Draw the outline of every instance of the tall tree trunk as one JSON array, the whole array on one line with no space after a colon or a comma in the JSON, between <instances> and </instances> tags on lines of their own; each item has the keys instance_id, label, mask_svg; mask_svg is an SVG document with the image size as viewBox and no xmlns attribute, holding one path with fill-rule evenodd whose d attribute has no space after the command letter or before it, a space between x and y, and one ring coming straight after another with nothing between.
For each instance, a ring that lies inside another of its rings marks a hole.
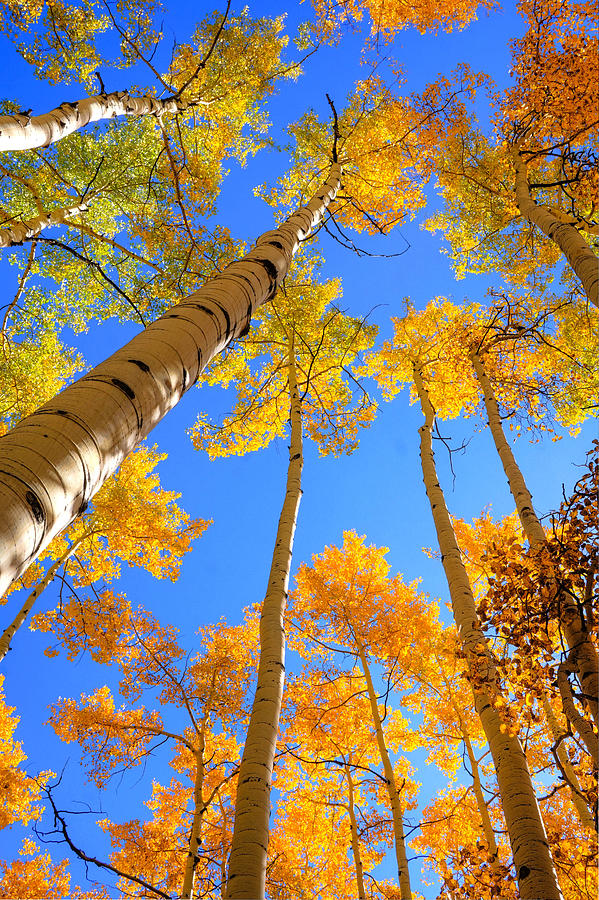
<instances>
[{"instance_id":1,"label":"tall tree trunk","mask_svg":"<svg viewBox=\"0 0 599 900\"><path fill-rule=\"evenodd\" d=\"M498 848L487 805L485 801L479 767L466 724L454 699L451 696L451 703L456 715L458 725L468 755L473 781L473 788L481 820L483 831L490 854L493 858L493 864L496 865L498 860Z\"/></svg>"},{"instance_id":2,"label":"tall tree trunk","mask_svg":"<svg viewBox=\"0 0 599 900\"><path fill-rule=\"evenodd\" d=\"M328 204L335 196L340 183L341 167L334 163L327 180L312 199L276 229L261 235L253 249L243 258L154 322L117 352L36 411L0 439L0 596L57 534L83 512L91 498L125 458L196 381L206 365L234 339L246 334L253 311L275 294L300 243L319 222Z\"/></svg>"},{"instance_id":3,"label":"tall tree trunk","mask_svg":"<svg viewBox=\"0 0 599 900\"><path fill-rule=\"evenodd\" d=\"M496 704L500 699L497 671L480 624L470 583L461 556L443 493L439 485L432 445L432 429L434 422L434 412L418 366L414 364L414 379L425 420L420 429L420 452L424 482L432 513L450 594L453 613L469 671L475 703L493 759L522 900L562 900L544 828L523 749L517 737L512 735L500 715Z\"/></svg>"},{"instance_id":4,"label":"tall tree trunk","mask_svg":"<svg viewBox=\"0 0 599 900\"><path fill-rule=\"evenodd\" d=\"M518 513L525 535L532 549L540 548L547 543L545 532L535 512L530 493L504 433L498 406L490 380L484 368L480 353L475 350L469 354L482 391L489 425ZM573 599L554 584L554 590L560 624L571 652L574 656L580 682L588 706L596 722L598 717L599 667L597 653L586 628L581 613Z\"/></svg>"},{"instance_id":5,"label":"tall tree trunk","mask_svg":"<svg viewBox=\"0 0 599 900\"><path fill-rule=\"evenodd\" d=\"M73 217L87 211L89 205L82 203L70 207L58 208L49 213L43 212L28 220L18 221L0 228L0 249L20 244L24 241L33 239L45 229L54 226L65 224Z\"/></svg>"},{"instance_id":6,"label":"tall tree trunk","mask_svg":"<svg viewBox=\"0 0 599 900\"><path fill-rule=\"evenodd\" d=\"M11 642L18 629L24 624L36 601L51 582L62 565L66 563L80 544L90 534L84 534L68 548L59 559L55 561L28 596L10 625L4 631L0 637L0 662L4 659L10 649Z\"/></svg>"},{"instance_id":7,"label":"tall tree trunk","mask_svg":"<svg viewBox=\"0 0 599 900\"><path fill-rule=\"evenodd\" d=\"M196 764L196 774L194 782L193 802L194 806L192 823L189 840L189 847L185 865L183 883L181 891L181 898L193 900L195 876L198 860L198 848L200 843L202 822L205 809L203 795L204 771L204 754L203 725L200 734L200 745L195 752Z\"/></svg>"},{"instance_id":8,"label":"tall tree trunk","mask_svg":"<svg viewBox=\"0 0 599 900\"><path fill-rule=\"evenodd\" d=\"M357 894L358 900L365 900L366 896L363 874L363 865L360 850L358 829L355 811L354 786L349 765L346 764L344 768L346 781L348 789L348 811L350 823L351 843L355 870L356 874Z\"/></svg>"},{"instance_id":9,"label":"tall tree trunk","mask_svg":"<svg viewBox=\"0 0 599 900\"><path fill-rule=\"evenodd\" d=\"M278 525L269 579L260 621L260 653L256 691L239 772L234 828L228 873L227 898L264 898L269 831L271 782L285 674L285 641L284 618L286 606L294 537L301 494L301 478L303 463L301 404L297 382L294 335L292 331L289 341L289 363L288 368L290 403L291 435L285 497Z\"/></svg>"},{"instance_id":10,"label":"tall tree trunk","mask_svg":"<svg viewBox=\"0 0 599 900\"><path fill-rule=\"evenodd\" d=\"M516 203L523 217L536 226L560 248L571 267L580 280L588 300L599 308L599 260L580 233L573 225L561 220L546 207L537 204L530 195L526 165L518 148L513 146L512 153L515 170L515 189Z\"/></svg>"},{"instance_id":11,"label":"tall tree trunk","mask_svg":"<svg viewBox=\"0 0 599 900\"><path fill-rule=\"evenodd\" d=\"M400 887L401 900L412 900L409 872L403 823L403 810L400 796L398 792L393 769L386 744L376 696L370 670L364 649L358 644L359 657L367 687L368 694L377 743L383 766L392 815L399 883Z\"/></svg>"},{"instance_id":12,"label":"tall tree trunk","mask_svg":"<svg viewBox=\"0 0 599 900\"><path fill-rule=\"evenodd\" d=\"M32 116L23 113L0 116L0 151L18 151L44 147L56 142L92 122L122 116L136 116L174 114L182 111L188 105L173 97L162 100L151 96L132 97L127 91L117 91L88 97L71 103L65 102L58 107L42 115Z\"/></svg>"},{"instance_id":13,"label":"tall tree trunk","mask_svg":"<svg viewBox=\"0 0 599 900\"><path fill-rule=\"evenodd\" d=\"M583 827L592 832L597 832L597 825L584 799L576 773L568 758L563 742L566 733L560 726L548 696L543 693L542 704L545 715L554 744L556 756L564 778L569 787L571 798Z\"/></svg>"}]
</instances>

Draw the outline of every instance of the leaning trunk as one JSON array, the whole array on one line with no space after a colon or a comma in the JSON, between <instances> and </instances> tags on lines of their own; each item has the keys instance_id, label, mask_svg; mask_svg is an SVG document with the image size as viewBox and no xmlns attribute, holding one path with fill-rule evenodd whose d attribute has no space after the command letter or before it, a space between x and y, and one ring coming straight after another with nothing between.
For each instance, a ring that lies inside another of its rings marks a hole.
<instances>
[{"instance_id":1,"label":"leaning trunk","mask_svg":"<svg viewBox=\"0 0 599 900\"><path fill-rule=\"evenodd\" d=\"M449 588L453 613L469 672L475 703L493 759L522 900L561 900L561 894L549 849L548 843L523 749L517 737L511 734L509 724L503 721L498 711L501 701L497 672L480 624L471 587L461 556L443 493L439 485L432 446L432 429L434 422L434 412L419 369L414 365L414 380L426 422L420 428L420 452L424 482L432 513L443 565Z\"/></svg>"},{"instance_id":2,"label":"leaning trunk","mask_svg":"<svg viewBox=\"0 0 599 900\"><path fill-rule=\"evenodd\" d=\"M545 532L535 512L530 493L504 433L498 406L490 380L485 371L480 354L472 350L470 357L482 391L489 425L518 513L525 535L532 550L547 544ZM597 698L599 690L598 663L597 653L586 628L577 605L571 597L554 584L553 591L557 605L560 625L577 668L577 674L588 706L596 722L598 721L598 707Z\"/></svg>"},{"instance_id":3,"label":"leaning trunk","mask_svg":"<svg viewBox=\"0 0 599 900\"><path fill-rule=\"evenodd\" d=\"M8 247L21 244L38 236L44 229L68 223L70 219L88 210L87 204L83 203L71 207L59 208L49 213L43 212L28 220L18 221L11 225L0 228L0 248Z\"/></svg>"},{"instance_id":4,"label":"leaning trunk","mask_svg":"<svg viewBox=\"0 0 599 900\"><path fill-rule=\"evenodd\" d=\"M58 560L56 560L27 597L12 622L4 631L0 637L0 662L4 659L11 647L11 643L15 634L27 619L36 601L51 582L58 571L70 558L84 538L90 536L85 534L71 545Z\"/></svg>"},{"instance_id":5,"label":"leaning trunk","mask_svg":"<svg viewBox=\"0 0 599 900\"><path fill-rule=\"evenodd\" d=\"M401 900L412 900L407 856L403 823L403 810L400 796L396 786L395 776L387 748L370 670L364 649L358 645L359 657L366 683L377 743L383 766L392 815L397 863Z\"/></svg>"},{"instance_id":6,"label":"leaning trunk","mask_svg":"<svg viewBox=\"0 0 599 900\"><path fill-rule=\"evenodd\" d=\"M518 149L513 147L512 152L515 169L515 188L516 202L522 216L536 226L560 248L571 267L580 280L589 301L599 308L599 264L598 259L581 234L572 224L563 221L546 207L537 204L530 195L526 165Z\"/></svg>"},{"instance_id":7,"label":"leaning trunk","mask_svg":"<svg viewBox=\"0 0 599 900\"><path fill-rule=\"evenodd\" d=\"M567 734L560 726L550 701L544 693L541 700L543 708L553 742L552 750L555 754L558 765L561 770L563 778L569 787L572 802L575 807L581 823L586 830L597 833L597 825L586 803L575 771L568 757L564 744Z\"/></svg>"},{"instance_id":8,"label":"leaning trunk","mask_svg":"<svg viewBox=\"0 0 599 900\"><path fill-rule=\"evenodd\" d=\"M299 245L316 226L339 187L341 168L334 163L327 181L308 204L298 210L277 229L262 235L249 253L180 304L173 307L121 349L17 425L0 440L0 596L49 543L85 509L90 500L123 460L195 383L205 366L234 339L246 334L253 311L275 294Z\"/></svg>"},{"instance_id":9,"label":"leaning trunk","mask_svg":"<svg viewBox=\"0 0 599 900\"><path fill-rule=\"evenodd\" d=\"M303 465L301 407L296 375L294 339L292 333L289 350L289 379L291 434L286 491L278 526L267 590L263 604L260 625L260 654L257 685L239 773L233 837L228 872L227 898L264 898L268 846L269 840L270 791L285 673L285 639L284 622L295 529L301 494L301 476Z\"/></svg>"},{"instance_id":10,"label":"leaning trunk","mask_svg":"<svg viewBox=\"0 0 599 900\"><path fill-rule=\"evenodd\" d=\"M132 97L127 91L117 91L84 98L73 103L66 102L46 113L38 116L31 116L22 113L0 116L0 151L19 151L49 146L90 123L120 116L136 116L174 114L181 112L185 105L175 97L160 99L150 96Z\"/></svg>"}]
</instances>

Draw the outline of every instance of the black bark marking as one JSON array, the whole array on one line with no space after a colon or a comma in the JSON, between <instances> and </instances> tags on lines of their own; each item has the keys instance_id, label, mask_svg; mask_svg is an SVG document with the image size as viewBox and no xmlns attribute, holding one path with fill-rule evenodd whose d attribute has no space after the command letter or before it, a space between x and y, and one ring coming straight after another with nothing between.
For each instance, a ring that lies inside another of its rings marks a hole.
<instances>
[{"instance_id":1,"label":"black bark marking","mask_svg":"<svg viewBox=\"0 0 599 900\"><path fill-rule=\"evenodd\" d=\"M244 337L249 333L250 329L250 321L248 320L245 324L242 329L239 333L238 337Z\"/></svg>"},{"instance_id":2,"label":"black bark marking","mask_svg":"<svg viewBox=\"0 0 599 900\"><path fill-rule=\"evenodd\" d=\"M271 281L271 290L265 299L268 300L272 298L276 293L278 285L277 284L278 272L276 267L272 261L267 259L258 259L252 256L252 261L256 262L262 265L266 271Z\"/></svg>"},{"instance_id":3,"label":"black bark marking","mask_svg":"<svg viewBox=\"0 0 599 900\"><path fill-rule=\"evenodd\" d=\"M89 505L88 501L84 500L78 510L76 515L79 516L83 514L87 509Z\"/></svg>"},{"instance_id":4,"label":"black bark marking","mask_svg":"<svg viewBox=\"0 0 599 900\"><path fill-rule=\"evenodd\" d=\"M135 393L130 386L121 380L117 378L111 378L111 383L125 394L129 399L134 400L135 398Z\"/></svg>"},{"instance_id":5,"label":"black bark marking","mask_svg":"<svg viewBox=\"0 0 599 900\"><path fill-rule=\"evenodd\" d=\"M150 367L144 362L140 360L136 359L128 359L127 361L139 367L142 371L146 373L150 373Z\"/></svg>"},{"instance_id":6,"label":"black bark marking","mask_svg":"<svg viewBox=\"0 0 599 900\"><path fill-rule=\"evenodd\" d=\"M221 325L220 321L218 317L214 311L208 307L202 304L197 303L189 304L188 305L192 306L196 309L205 313L212 317L216 324L218 328L218 338L222 337ZM197 352L200 353L200 351Z\"/></svg>"},{"instance_id":7,"label":"black bark marking","mask_svg":"<svg viewBox=\"0 0 599 900\"><path fill-rule=\"evenodd\" d=\"M519 870L518 875L518 880L522 880L528 877L531 873L531 871L528 866L524 865L522 865Z\"/></svg>"},{"instance_id":8,"label":"black bark marking","mask_svg":"<svg viewBox=\"0 0 599 900\"><path fill-rule=\"evenodd\" d=\"M282 251L284 249L283 245L280 241L276 240L271 240L267 242L267 243L273 246L274 246Z\"/></svg>"},{"instance_id":9,"label":"black bark marking","mask_svg":"<svg viewBox=\"0 0 599 900\"><path fill-rule=\"evenodd\" d=\"M28 489L25 494L25 500L30 507L37 524L45 524L45 514L41 502L35 493Z\"/></svg>"},{"instance_id":10,"label":"black bark marking","mask_svg":"<svg viewBox=\"0 0 599 900\"><path fill-rule=\"evenodd\" d=\"M183 367L182 378L182 389L183 393L186 389L186 387L188 380L188 374L187 370Z\"/></svg>"}]
</instances>

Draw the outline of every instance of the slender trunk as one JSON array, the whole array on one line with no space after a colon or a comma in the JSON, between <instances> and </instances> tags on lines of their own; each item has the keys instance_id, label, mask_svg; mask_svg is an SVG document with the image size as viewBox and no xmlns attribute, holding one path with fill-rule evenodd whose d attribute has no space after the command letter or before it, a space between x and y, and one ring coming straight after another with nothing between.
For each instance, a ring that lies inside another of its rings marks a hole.
<instances>
[{"instance_id":1,"label":"slender trunk","mask_svg":"<svg viewBox=\"0 0 599 900\"><path fill-rule=\"evenodd\" d=\"M85 212L88 208L87 204L83 203L71 207L59 208L49 213L43 212L29 220L17 221L10 225L0 228L0 248L8 247L21 244L25 241L33 239L45 229L54 226L65 224L73 217Z\"/></svg>"},{"instance_id":2,"label":"slender trunk","mask_svg":"<svg viewBox=\"0 0 599 900\"><path fill-rule=\"evenodd\" d=\"M221 876L220 895L223 900L226 898L227 873L227 862L228 854L227 850L228 838L227 830L228 824L228 819L226 810L221 797L220 792L217 793L221 817L221 846L220 850L221 858L220 864Z\"/></svg>"},{"instance_id":3,"label":"slender trunk","mask_svg":"<svg viewBox=\"0 0 599 900\"><path fill-rule=\"evenodd\" d=\"M432 513L449 589L454 617L469 671L476 709L480 717L496 770L498 785L514 859L522 900L561 900L561 893L552 861L544 828L523 749L517 737L512 735L500 715L496 704L500 700L496 667L480 625L470 583L461 556L443 493L439 485L432 446L432 429L434 422L434 412L419 369L414 365L414 379L425 420L420 429L420 452L424 482Z\"/></svg>"},{"instance_id":4,"label":"slender trunk","mask_svg":"<svg viewBox=\"0 0 599 900\"><path fill-rule=\"evenodd\" d=\"M181 893L181 897L193 900L195 875L198 861L198 848L200 843L202 822L205 809L203 797L204 767L204 743L202 732L199 748L195 751L196 763L196 774L194 782L193 802L194 806L193 817L189 840L189 847L185 865L184 876Z\"/></svg>"},{"instance_id":5,"label":"slender trunk","mask_svg":"<svg viewBox=\"0 0 599 900\"><path fill-rule=\"evenodd\" d=\"M488 808L484 796L478 763L474 751L467 728L455 704L452 699L452 704L456 713L458 724L466 749L471 769L473 781L473 788L489 853L493 857L491 865L496 866L498 861L498 849L494 831L489 814Z\"/></svg>"},{"instance_id":6,"label":"slender trunk","mask_svg":"<svg viewBox=\"0 0 599 900\"><path fill-rule=\"evenodd\" d=\"M24 624L36 601L51 582L59 569L70 558L87 534L85 534L72 544L58 560L54 562L40 581L28 596L10 625L4 631L0 637L0 662L4 659L10 649L11 642L18 629Z\"/></svg>"},{"instance_id":7,"label":"slender trunk","mask_svg":"<svg viewBox=\"0 0 599 900\"><path fill-rule=\"evenodd\" d=\"M498 406L490 380L485 371L480 354L474 351L469 355L482 391L489 425L518 513L525 535L532 549L540 548L547 543L546 535L533 507L532 498L504 433ZM555 584L553 592L557 601L560 624L570 650L574 654L580 682L588 706L596 722L598 718L599 669L597 653L575 602Z\"/></svg>"},{"instance_id":8,"label":"slender trunk","mask_svg":"<svg viewBox=\"0 0 599 900\"><path fill-rule=\"evenodd\" d=\"M185 105L173 97L161 100L151 96L132 97L127 91L117 91L84 98L73 103L65 102L58 107L44 114L37 116L18 114L0 116L0 151L17 151L45 147L60 140L90 123L119 116L138 116L151 115L160 116L166 113L175 114L182 111Z\"/></svg>"},{"instance_id":9,"label":"slender trunk","mask_svg":"<svg viewBox=\"0 0 599 900\"><path fill-rule=\"evenodd\" d=\"M597 832L597 825L584 799L576 773L569 760L563 744L563 739L567 733L560 726L554 711L547 696L543 693L542 704L545 715L554 744L556 756L564 778L569 787L572 801L582 825L586 830Z\"/></svg>"},{"instance_id":10,"label":"slender trunk","mask_svg":"<svg viewBox=\"0 0 599 900\"><path fill-rule=\"evenodd\" d=\"M526 165L518 148L513 146L512 153L515 170L515 188L516 202L522 216L535 225L561 249L571 267L580 280L589 301L599 308L599 261L594 253L578 230L572 224L562 221L547 208L536 203L530 194Z\"/></svg>"},{"instance_id":11,"label":"slender trunk","mask_svg":"<svg viewBox=\"0 0 599 900\"><path fill-rule=\"evenodd\" d=\"M246 334L253 311L275 294L301 241L315 228L340 185L341 167L334 163L327 181L308 204L298 210L278 228L262 235L249 253L181 303L173 307L112 356L64 390L0 439L0 596L47 545L85 509L89 501L122 461L196 382L204 367L234 339Z\"/></svg>"},{"instance_id":12,"label":"slender trunk","mask_svg":"<svg viewBox=\"0 0 599 900\"><path fill-rule=\"evenodd\" d=\"M401 900L412 900L410 881L403 823L403 810L400 796L396 786L395 776L387 748L370 670L364 649L358 644L359 658L366 683L376 738L383 766L392 814L399 884L400 888Z\"/></svg>"},{"instance_id":13,"label":"slender trunk","mask_svg":"<svg viewBox=\"0 0 599 900\"><path fill-rule=\"evenodd\" d=\"M260 625L260 654L257 685L239 773L233 837L228 874L227 898L264 898L269 831L271 781L285 673L285 641L284 620L295 530L301 494L301 478L303 463L301 406L296 376L294 336L292 331L289 343L289 380L291 435L285 497L278 526L267 590L263 604Z\"/></svg>"},{"instance_id":14,"label":"slender trunk","mask_svg":"<svg viewBox=\"0 0 599 900\"><path fill-rule=\"evenodd\" d=\"M363 864L361 858L357 822L355 813L354 786L349 767L346 763L345 768L345 774L348 790L348 809L350 824L352 851L356 873L357 891L358 900L365 900L366 896L363 875Z\"/></svg>"},{"instance_id":15,"label":"slender trunk","mask_svg":"<svg viewBox=\"0 0 599 900\"><path fill-rule=\"evenodd\" d=\"M585 745L594 763L596 770L599 765L599 754L597 738L590 723L581 715L576 707L568 675L576 671L575 664L571 665L567 661L558 665L557 676L557 684L561 698L563 711L566 717Z\"/></svg>"}]
</instances>

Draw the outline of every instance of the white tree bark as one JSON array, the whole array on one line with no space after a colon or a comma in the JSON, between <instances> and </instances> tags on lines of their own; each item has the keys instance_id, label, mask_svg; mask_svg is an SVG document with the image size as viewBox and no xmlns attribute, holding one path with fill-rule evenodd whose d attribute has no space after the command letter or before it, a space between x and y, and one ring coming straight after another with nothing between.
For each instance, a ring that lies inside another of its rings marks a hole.
<instances>
[{"instance_id":1,"label":"white tree bark","mask_svg":"<svg viewBox=\"0 0 599 900\"><path fill-rule=\"evenodd\" d=\"M65 137L92 122L122 116L162 115L166 113L175 114L181 111L185 105L175 98L160 99L150 96L132 97L127 91L118 91L84 98L73 103L65 102L58 107L42 115L32 116L23 113L0 116L0 151L17 151L45 147Z\"/></svg>"},{"instance_id":2,"label":"white tree bark","mask_svg":"<svg viewBox=\"0 0 599 900\"><path fill-rule=\"evenodd\" d=\"M512 494L523 530L531 548L538 548L547 543L545 532L533 506L532 497L503 430L499 408L491 382L485 370L480 353L472 350L470 357L482 392L490 430ZM576 662L578 677L584 693L587 705L595 721L599 721L598 695L599 691L599 663L596 650L584 625L575 601L555 584L553 590L558 610L560 624L570 650Z\"/></svg>"},{"instance_id":3,"label":"white tree bark","mask_svg":"<svg viewBox=\"0 0 599 900\"><path fill-rule=\"evenodd\" d=\"M563 900L553 864L545 831L523 749L517 736L512 735L499 713L496 702L500 697L497 671L479 620L471 587L461 556L443 493L438 481L432 445L432 431L435 415L419 369L415 364L414 379L425 420L420 429L420 451L423 475L449 589L453 613L469 670L475 703L493 759L522 900Z\"/></svg>"},{"instance_id":4,"label":"white tree bark","mask_svg":"<svg viewBox=\"0 0 599 900\"><path fill-rule=\"evenodd\" d=\"M589 301L599 308L599 260L583 237L573 224L563 221L563 217L558 217L546 207L536 203L530 194L526 165L518 148L512 147L512 154L515 170L515 188L516 202L521 214L530 222L535 225L561 249L571 267L580 280Z\"/></svg>"},{"instance_id":5,"label":"white tree bark","mask_svg":"<svg viewBox=\"0 0 599 900\"><path fill-rule=\"evenodd\" d=\"M101 364L53 398L0 439L0 595L56 536L80 514L108 477L196 381L207 363L234 339L245 335L254 310L273 296L285 276L298 244L311 233L339 188L341 169L335 162L326 181L308 204L298 210L278 228L261 235L255 246L242 260L233 263L221 274L166 313Z\"/></svg>"},{"instance_id":6,"label":"white tree bark","mask_svg":"<svg viewBox=\"0 0 599 900\"><path fill-rule=\"evenodd\" d=\"M44 211L31 219L22 221L14 221L14 223L0 228L0 248L12 246L20 244L24 241L33 239L46 228L67 223L73 217L87 211L89 205L82 203L71 207L59 208L49 213Z\"/></svg>"},{"instance_id":7,"label":"white tree bark","mask_svg":"<svg viewBox=\"0 0 599 900\"><path fill-rule=\"evenodd\" d=\"M58 571L70 558L84 539L88 537L87 532L71 545L67 549L61 557L53 563L37 585L33 589L24 602L11 623L4 631L0 637L0 662L4 659L10 649L11 642L18 629L23 625L37 600L51 582Z\"/></svg>"},{"instance_id":8,"label":"white tree bark","mask_svg":"<svg viewBox=\"0 0 599 900\"><path fill-rule=\"evenodd\" d=\"M366 900L366 893L363 874L363 864L361 856L357 822L355 810L354 787L350 767L347 763L344 768L345 775L348 791L348 804L347 806L350 824L350 828L352 852L356 877L357 896L358 900Z\"/></svg>"},{"instance_id":9,"label":"white tree bark","mask_svg":"<svg viewBox=\"0 0 599 900\"><path fill-rule=\"evenodd\" d=\"M545 715L554 743L556 755L569 788L572 802L575 807L580 820L583 827L592 833L597 833L597 825L584 799L576 773L568 757L564 744L566 733L560 726L550 701L544 693L542 699L542 704Z\"/></svg>"},{"instance_id":10,"label":"white tree bark","mask_svg":"<svg viewBox=\"0 0 599 900\"><path fill-rule=\"evenodd\" d=\"M296 375L294 338L291 334L289 351L289 379L291 436L285 497L278 525L267 589L263 604L260 625L260 653L256 691L239 772L233 836L228 871L227 898L243 898L247 900L259 900L264 897L269 836L270 798L272 775L285 677L285 641L284 618L287 600L294 537L301 494L301 479L303 461L301 405Z\"/></svg>"},{"instance_id":11,"label":"white tree bark","mask_svg":"<svg viewBox=\"0 0 599 900\"><path fill-rule=\"evenodd\" d=\"M364 648L358 643L358 653L362 669L366 682L372 717L378 746L385 775L388 796L391 807L399 884L401 900L412 900L412 896L403 822L403 808L395 779L395 775L386 744L383 728L371 674Z\"/></svg>"}]
</instances>

